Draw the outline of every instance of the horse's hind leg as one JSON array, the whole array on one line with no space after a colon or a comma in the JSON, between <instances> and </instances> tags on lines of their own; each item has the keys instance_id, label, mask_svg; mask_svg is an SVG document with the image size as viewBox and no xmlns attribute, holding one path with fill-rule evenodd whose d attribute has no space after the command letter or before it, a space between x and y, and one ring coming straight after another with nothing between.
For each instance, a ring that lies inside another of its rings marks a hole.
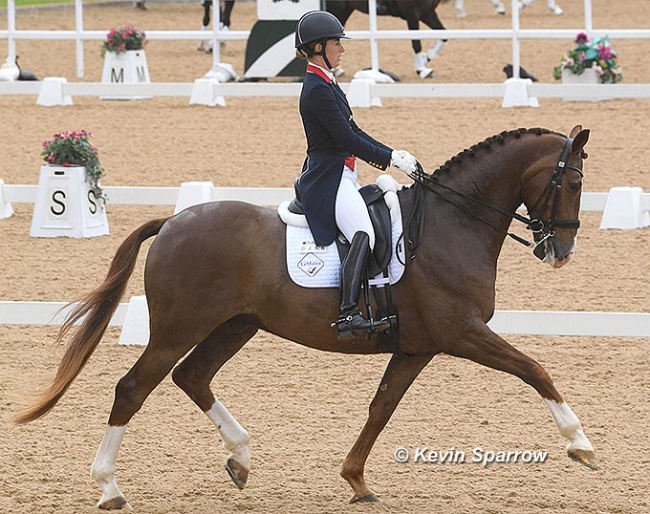
<instances>
[{"instance_id":1,"label":"horse's hind leg","mask_svg":"<svg viewBox=\"0 0 650 514\"><path fill-rule=\"evenodd\" d=\"M189 396L217 427L223 439L223 447L230 452L225 467L236 486L241 490L245 487L250 469L250 452L248 444L249 436L247 432L228 411L212 392L209 384L219 369L255 335L258 329L240 318L233 318L219 327L206 339L198 345L194 349L173 371L172 376L175 383Z\"/></svg>"},{"instance_id":2,"label":"horse's hind leg","mask_svg":"<svg viewBox=\"0 0 650 514\"><path fill-rule=\"evenodd\" d=\"M504 4L499 0L490 0L492 4L495 8L495 12L498 14L503 15L506 13L506 9Z\"/></svg>"},{"instance_id":3,"label":"horse's hind leg","mask_svg":"<svg viewBox=\"0 0 650 514\"><path fill-rule=\"evenodd\" d=\"M127 505L127 500L119 489L115 479L115 472L117 456L129 421L140 408L145 400L153 390L163 379L187 350L181 347L177 349L164 351L150 342L145 350L136 363L118 383L115 392L115 398L106 430L91 469L91 476L102 489L102 496L98 504L99 508L107 510L120 509Z\"/></svg>"},{"instance_id":4,"label":"horse's hind leg","mask_svg":"<svg viewBox=\"0 0 650 514\"><path fill-rule=\"evenodd\" d=\"M467 17L467 13L465 9L464 8L464 0L455 0L455 4L454 5L457 15L458 18L463 18Z\"/></svg>"},{"instance_id":5,"label":"horse's hind leg","mask_svg":"<svg viewBox=\"0 0 650 514\"><path fill-rule=\"evenodd\" d=\"M477 320L472 323L466 323L466 329L452 348L445 348L446 353L465 358L494 369L506 372L518 377L531 386L539 393L549 409L560 432L569 442L566 448L569 457L583 464L592 469L598 468L593 447L584 432L578 418L554 386L551 378L540 364L513 347L506 341L492 331L481 320Z\"/></svg>"},{"instance_id":6,"label":"horse's hind leg","mask_svg":"<svg viewBox=\"0 0 650 514\"><path fill-rule=\"evenodd\" d=\"M433 30L444 30L445 28L434 9L422 16L421 21ZM447 40L441 40L436 41L436 43L427 51L426 55L429 60L432 60L438 57L441 51L442 51Z\"/></svg>"}]
</instances>

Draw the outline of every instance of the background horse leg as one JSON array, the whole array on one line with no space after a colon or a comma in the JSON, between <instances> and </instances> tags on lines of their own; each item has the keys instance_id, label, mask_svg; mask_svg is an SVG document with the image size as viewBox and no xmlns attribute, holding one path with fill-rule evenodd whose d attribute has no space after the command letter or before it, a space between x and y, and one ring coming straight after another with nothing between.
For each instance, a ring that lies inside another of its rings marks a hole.
<instances>
[{"instance_id":1,"label":"background horse leg","mask_svg":"<svg viewBox=\"0 0 650 514\"><path fill-rule=\"evenodd\" d=\"M251 339L257 331L257 327L247 324L243 319L235 318L218 327L208 338L195 347L193 351L174 370L172 374L173 381L187 394L218 428L223 440L223 447L231 453L227 458L226 469L236 486L241 490L245 487L250 469L249 435L246 431L219 401L210 389L210 383L219 369Z\"/></svg>"},{"instance_id":2,"label":"background horse leg","mask_svg":"<svg viewBox=\"0 0 650 514\"><path fill-rule=\"evenodd\" d=\"M563 14L563 10L557 5L555 0L547 0L547 6L550 11L555 15L561 15Z\"/></svg>"},{"instance_id":3,"label":"background horse leg","mask_svg":"<svg viewBox=\"0 0 650 514\"><path fill-rule=\"evenodd\" d=\"M431 10L421 17L421 21L433 30L444 30L445 28L441 22L435 10ZM427 52L427 56L430 61L438 57L444 46L447 40L438 40Z\"/></svg>"},{"instance_id":4,"label":"background horse leg","mask_svg":"<svg viewBox=\"0 0 650 514\"><path fill-rule=\"evenodd\" d=\"M377 392L369 408L369 416L354 445L346 457L342 466L341 475L350 485L355 493L350 503L361 502L372 502L379 501L375 494L367 487L364 477L364 466L373 445L405 393L424 367L429 363L435 354L411 356L399 353L393 355L386 369Z\"/></svg>"},{"instance_id":5,"label":"background horse leg","mask_svg":"<svg viewBox=\"0 0 650 514\"><path fill-rule=\"evenodd\" d=\"M447 353L468 359L491 368L509 373L518 377L531 386L540 394L550 411L557 425L560 432L569 442L566 448L569 457L592 469L598 468L593 448L583 430L579 420L554 386L551 378L540 364L513 347L506 341L489 329L483 321L477 319L472 323L466 323L466 329L451 349L444 349Z\"/></svg>"},{"instance_id":6,"label":"background horse leg","mask_svg":"<svg viewBox=\"0 0 650 514\"><path fill-rule=\"evenodd\" d=\"M499 0L490 0L492 4L495 8L495 12L498 14L503 15L506 13L506 9L504 4Z\"/></svg>"},{"instance_id":7,"label":"background horse leg","mask_svg":"<svg viewBox=\"0 0 650 514\"><path fill-rule=\"evenodd\" d=\"M118 488L115 478L115 470L117 457L128 423L133 416L141 407L145 400L153 390L171 370L174 365L189 348L181 346L164 351L152 344L150 339L149 344L138 360L125 376L119 381L116 387L114 401L106 430L94 461L91 467L91 476L102 489L102 496L98 504L99 508L107 510L119 509L127 504L127 500Z\"/></svg>"},{"instance_id":8,"label":"background horse leg","mask_svg":"<svg viewBox=\"0 0 650 514\"><path fill-rule=\"evenodd\" d=\"M421 79L431 77L434 71L426 66L429 60L426 54L422 50L421 40L412 40L412 46L414 53L414 67ZM408 29L416 31L419 30L419 19L417 11L414 13L410 13L411 17L407 18Z\"/></svg>"},{"instance_id":9,"label":"background horse leg","mask_svg":"<svg viewBox=\"0 0 650 514\"><path fill-rule=\"evenodd\" d=\"M464 0L455 0L455 4L454 5L457 15L458 18L463 18L467 17L467 13L465 9L464 8Z\"/></svg>"}]
</instances>

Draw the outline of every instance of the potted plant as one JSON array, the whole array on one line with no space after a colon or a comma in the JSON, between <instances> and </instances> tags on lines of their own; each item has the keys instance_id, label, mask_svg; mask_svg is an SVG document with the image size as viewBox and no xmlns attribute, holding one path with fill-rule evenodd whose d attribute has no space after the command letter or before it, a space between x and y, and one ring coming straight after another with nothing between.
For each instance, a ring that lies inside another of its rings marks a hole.
<instances>
[{"instance_id":1,"label":"potted plant","mask_svg":"<svg viewBox=\"0 0 650 514\"><path fill-rule=\"evenodd\" d=\"M106 197L99 183L100 178L105 175L98 156L98 150L91 144L90 139L93 133L84 130L80 131L55 133L52 140L44 141L41 155L46 163L65 167L85 167L85 179L94 195L105 203Z\"/></svg>"},{"instance_id":2,"label":"potted plant","mask_svg":"<svg viewBox=\"0 0 650 514\"><path fill-rule=\"evenodd\" d=\"M119 29L110 29L102 46L102 54L104 58L104 64L101 83L118 84L151 83L144 48L147 43L145 32L129 24L125 24ZM111 95L104 95L99 98L108 100L113 99L138 99L151 98L151 96L116 94L111 91Z\"/></svg>"},{"instance_id":3,"label":"potted plant","mask_svg":"<svg viewBox=\"0 0 650 514\"><path fill-rule=\"evenodd\" d=\"M611 48L608 36L597 38L590 42L588 35L582 31L575 38L576 47L562 57L560 65L554 68L553 75L556 80L563 80L563 82L589 82L598 84L617 83L623 79L622 69L617 61L617 53ZM584 76L585 80L576 80L580 76Z\"/></svg>"},{"instance_id":4,"label":"potted plant","mask_svg":"<svg viewBox=\"0 0 650 514\"><path fill-rule=\"evenodd\" d=\"M108 33L107 37L102 46L102 56L105 56L106 52L111 52L117 54L129 51L133 51L142 50L147 43L145 32L129 24L125 24L119 29L112 28Z\"/></svg>"}]
</instances>

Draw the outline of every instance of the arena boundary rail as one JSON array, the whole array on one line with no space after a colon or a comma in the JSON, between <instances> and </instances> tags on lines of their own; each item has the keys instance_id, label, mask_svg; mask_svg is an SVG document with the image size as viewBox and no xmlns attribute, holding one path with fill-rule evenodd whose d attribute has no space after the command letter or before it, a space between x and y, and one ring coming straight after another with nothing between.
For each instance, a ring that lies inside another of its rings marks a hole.
<instances>
[{"instance_id":1,"label":"arena boundary rail","mask_svg":"<svg viewBox=\"0 0 650 514\"><path fill-rule=\"evenodd\" d=\"M446 84L424 83L422 84L370 84L366 95L376 98L505 98L507 83L489 84ZM150 96L191 97L196 83L137 83L65 82L61 84L59 99L53 105L65 105L64 97L87 96ZM527 97L552 98L595 98L621 99L630 98L650 98L650 84L620 84L594 85L535 83L524 83ZM214 80L211 84L213 97L298 97L302 86L298 83L220 83ZM44 82L0 82L0 95L40 95ZM348 94L352 83L341 84L343 90ZM364 107L363 102L352 106Z\"/></svg>"},{"instance_id":2,"label":"arena boundary rail","mask_svg":"<svg viewBox=\"0 0 650 514\"><path fill-rule=\"evenodd\" d=\"M580 312L497 310L488 325L491 329L500 334L603 337L636 337L645 338L650 337L650 313L604 312ZM0 325L61 325L66 316L75 305L62 302L50 302L0 301ZM123 327L130 303L120 303L109 325L113 327Z\"/></svg>"},{"instance_id":3,"label":"arena boundary rail","mask_svg":"<svg viewBox=\"0 0 650 514\"><path fill-rule=\"evenodd\" d=\"M650 98L650 84L608 84L605 91L602 85L583 86L556 84L540 84L518 78L520 66L520 39L573 39L578 32L585 31L592 37L608 35L611 39L650 39L650 29L593 29L591 0L584 0L585 26L579 29L520 29L519 11L516 7L517 0L512 0L512 29L505 30L418 30L418 39L512 39L513 78L501 84L376 84L371 91L372 97L500 97L504 99L503 107L535 105L538 97L557 98L576 96L594 99L602 97L606 93L607 98ZM0 39L8 39L9 56L15 56L15 40L75 40L77 47L77 75L83 78L83 40L100 40L105 38L106 31L83 31L82 0L75 0L76 31L46 31L16 30L15 25L15 0L8 0L8 30L0 30ZM378 40L409 40L413 38L413 31L406 30L376 31L376 0L370 0L369 31L348 31L351 39L370 40L372 69L378 71L378 53L376 44ZM269 84L216 84L216 96L297 96L294 85L274 84L283 88L268 89ZM192 83L183 84L137 84L143 88L134 90L141 94L190 96ZM205 37L205 32L197 31L147 31L147 37L152 40L199 40ZM116 93L113 89L106 90L93 83L71 84L67 86L70 95L102 95ZM213 37L215 41L242 40L249 38L249 31L220 32L216 22L215 26ZM0 94L35 94L36 85L26 86L20 81L21 87L0 83ZM119 93L126 94L129 84L102 84L102 86L120 87ZM217 49L213 55L214 65L220 63ZM254 94L245 89L249 85L255 90Z\"/></svg>"},{"instance_id":4,"label":"arena boundary rail","mask_svg":"<svg viewBox=\"0 0 650 514\"><path fill-rule=\"evenodd\" d=\"M122 186L103 186L104 193L108 196L108 205L176 205L181 187L144 187ZM294 197L294 190L290 188L229 187L212 187L212 200L237 200L263 206L275 206ZM0 201L7 203L35 203L38 189L38 185L15 185L7 184L0 180ZM593 192L583 192L581 198L581 211L602 212L605 207L609 193ZM650 205L650 193L643 193L644 202Z\"/></svg>"}]
</instances>

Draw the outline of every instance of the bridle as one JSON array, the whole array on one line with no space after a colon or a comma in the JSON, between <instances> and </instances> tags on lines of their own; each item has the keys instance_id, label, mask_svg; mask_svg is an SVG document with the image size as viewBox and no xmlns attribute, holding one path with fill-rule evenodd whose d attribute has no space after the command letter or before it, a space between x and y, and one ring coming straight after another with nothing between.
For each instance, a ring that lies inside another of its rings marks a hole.
<instances>
[{"instance_id":1,"label":"bridle","mask_svg":"<svg viewBox=\"0 0 650 514\"><path fill-rule=\"evenodd\" d=\"M408 175L421 187L415 189L414 206L408 221L409 233L408 245L411 252L411 258L415 258L415 249L419 246L424 224L424 213L423 190L425 189L435 194L442 200L453 205L476 219L528 247L535 248L555 236L555 228L577 229L580 225L580 219L565 220L555 219L559 208L564 171L568 168L577 172L583 177L583 170L567 163L573 142L573 138L567 138L565 142L555 169L548 186L545 191L544 205L540 212L545 213L550 202L552 202L549 218L545 221L528 217L492 206L478 199L460 192L441 183L425 172L419 162L416 172ZM529 241L513 233L506 231L475 213L472 209L455 201L436 188L440 188L481 206L522 223L534 233L533 241ZM533 208L538 204L539 200L533 204Z\"/></svg>"}]
</instances>

